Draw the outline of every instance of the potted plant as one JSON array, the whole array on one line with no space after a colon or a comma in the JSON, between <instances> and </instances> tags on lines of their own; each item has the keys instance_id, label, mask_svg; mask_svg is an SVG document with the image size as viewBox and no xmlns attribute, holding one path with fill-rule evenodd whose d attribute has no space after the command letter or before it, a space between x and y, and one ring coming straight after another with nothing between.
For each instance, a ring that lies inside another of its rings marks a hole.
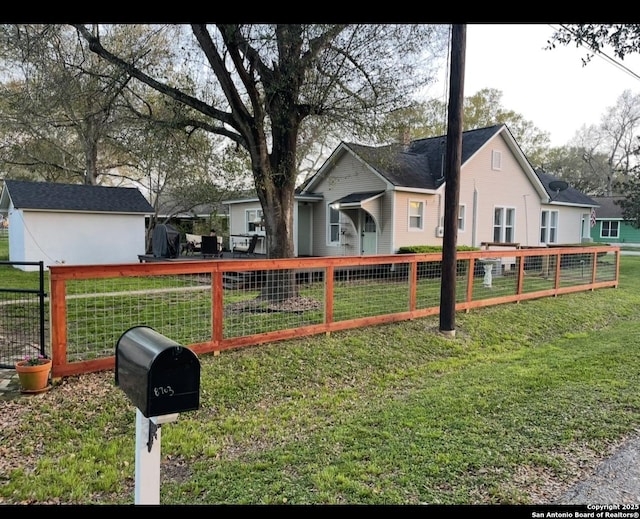
<instances>
[{"instance_id":1,"label":"potted plant","mask_svg":"<svg viewBox=\"0 0 640 519\"><path fill-rule=\"evenodd\" d=\"M36 356L25 356L23 360L17 362L15 366L17 371L21 388L23 393L38 393L49 389L49 377L51 369L51 359L47 359L42 355Z\"/></svg>"}]
</instances>

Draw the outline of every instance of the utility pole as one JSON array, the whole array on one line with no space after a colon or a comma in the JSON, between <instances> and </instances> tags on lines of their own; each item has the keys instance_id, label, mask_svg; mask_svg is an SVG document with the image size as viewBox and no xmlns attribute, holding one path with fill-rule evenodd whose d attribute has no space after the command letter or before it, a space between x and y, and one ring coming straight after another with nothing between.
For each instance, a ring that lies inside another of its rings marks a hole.
<instances>
[{"instance_id":1,"label":"utility pole","mask_svg":"<svg viewBox=\"0 0 640 519\"><path fill-rule=\"evenodd\" d=\"M440 311L440 332L446 335L455 336L456 269L457 265L457 230L462 141L465 55L466 45L466 24L452 24L450 79L446 154L445 163L445 194L444 227L441 286Z\"/></svg>"}]
</instances>

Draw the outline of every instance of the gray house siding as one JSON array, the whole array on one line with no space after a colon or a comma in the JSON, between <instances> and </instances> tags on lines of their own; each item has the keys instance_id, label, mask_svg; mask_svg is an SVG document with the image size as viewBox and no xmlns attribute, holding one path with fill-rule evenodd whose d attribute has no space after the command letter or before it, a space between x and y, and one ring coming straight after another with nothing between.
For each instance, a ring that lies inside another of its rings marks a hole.
<instances>
[{"instance_id":1,"label":"gray house siding","mask_svg":"<svg viewBox=\"0 0 640 519\"><path fill-rule=\"evenodd\" d=\"M373 173L367 166L350 154L343 154L337 160L330 176L321 180L315 189L318 193L322 193L324 201L314 204L313 220L315 231L313 241L314 255L323 256L360 255L360 241L359 230L356 226L359 222L353 222L350 216L354 216L355 211L350 211L349 215L341 214L340 226L343 233L340 243L331 243L328 234L328 228L329 204L338 200L356 191L365 192L381 191L386 189L387 184ZM379 205L380 201L375 201L371 204ZM391 239L387 237L387 242Z\"/></svg>"}]
</instances>

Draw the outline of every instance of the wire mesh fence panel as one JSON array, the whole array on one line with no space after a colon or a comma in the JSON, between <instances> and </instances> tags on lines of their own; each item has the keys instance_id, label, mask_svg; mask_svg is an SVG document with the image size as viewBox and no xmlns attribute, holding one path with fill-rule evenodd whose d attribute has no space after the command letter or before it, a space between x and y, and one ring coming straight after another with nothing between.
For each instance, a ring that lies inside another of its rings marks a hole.
<instances>
[{"instance_id":1,"label":"wire mesh fence panel","mask_svg":"<svg viewBox=\"0 0 640 519\"><path fill-rule=\"evenodd\" d=\"M396 257L315 258L308 260L243 261L234 266L227 262L133 265L126 268L52 267L52 319L67 326L66 335L54 335L54 350L66 355L63 364L113 357L118 339L131 327L145 325L181 344L196 346L203 352L335 329L362 325L361 318L369 324L388 322L388 315L405 314L414 309L436 312L440 304L442 287L442 259L430 254L422 256ZM596 249L581 251L518 251L512 256L497 254L489 256L485 251L459 254L456 265L456 303L469 301L469 307L522 299L572 291L573 287L586 289L601 281L598 287L615 286L618 273L618 251ZM14 311L18 317L27 309L15 306ZM20 327L19 320L4 328ZM93 362L96 367L105 363Z\"/></svg>"},{"instance_id":2,"label":"wire mesh fence panel","mask_svg":"<svg viewBox=\"0 0 640 519\"><path fill-rule=\"evenodd\" d=\"M271 270L245 272L237 276L235 282L228 285L224 292L224 320L223 335L225 339L281 330L294 329L313 324L321 324L324 320L324 271L311 271L297 272L292 269Z\"/></svg>"},{"instance_id":3,"label":"wire mesh fence panel","mask_svg":"<svg viewBox=\"0 0 640 519\"><path fill-rule=\"evenodd\" d=\"M478 260L478 269L474 272L473 289L473 300L483 300L513 295L517 292L518 270L515 258L499 258L482 258Z\"/></svg>"},{"instance_id":4,"label":"wire mesh fence panel","mask_svg":"<svg viewBox=\"0 0 640 519\"><path fill-rule=\"evenodd\" d=\"M50 358L48 344L49 326L45 316L48 316L48 303L45 298L44 287L44 274L43 269L36 272L22 272L16 269L15 265L37 265L42 269L42 265L32 262L6 262L0 263L0 368L13 368L16 362L28 357L43 355Z\"/></svg>"},{"instance_id":5,"label":"wire mesh fence panel","mask_svg":"<svg viewBox=\"0 0 640 519\"><path fill-rule=\"evenodd\" d=\"M336 269L334 273L334 304L333 321L340 321L409 311L409 283L406 275L401 269L393 268L388 264L351 267Z\"/></svg>"},{"instance_id":6,"label":"wire mesh fence panel","mask_svg":"<svg viewBox=\"0 0 640 519\"><path fill-rule=\"evenodd\" d=\"M560 254L560 286L563 287L587 284L591 283L594 263L594 254Z\"/></svg>"},{"instance_id":7,"label":"wire mesh fence panel","mask_svg":"<svg viewBox=\"0 0 640 519\"><path fill-rule=\"evenodd\" d=\"M416 287L416 309L424 309L438 307L440 303L441 289L441 262L433 262L420 262L416 263L417 286Z\"/></svg>"},{"instance_id":8,"label":"wire mesh fence panel","mask_svg":"<svg viewBox=\"0 0 640 519\"><path fill-rule=\"evenodd\" d=\"M596 282L603 282L616 280L617 274L617 252L600 252L597 254L596 273Z\"/></svg>"},{"instance_id":9,"label":"wire mesh fence panel","mask_svg":"<svg viewBox=\"0 0 640 519\"><path fill-rule=\"evenodd\" d=\"M211 277L201 274L174 276L154 276L73 280L67 282L67 358L69 362L93 359L113 355L115 351L115 346L122 333L135 326L150 326L160 333L181 344L189 344L211 340Z\"/></svg>"},{"instance_id":10,"label":"wire mesh fence panel","mask_svg":"<svg viewBox=\"0 0 640 519\"><path fill-rule=\"evenodd\" d=\"M38 294L16 292L0 290L0 367L13 367L15 363L27 356L37 356L41 354L40 335L40 302ZM46 350L44 354L48 356Z\"/></svg>"},{"instance_id":11,"label":"wire mesh fence panel","mask_svg":"<svg viewBox=\"0 0 640 519\"><path fill-rule=\"evenodd\" d=\"M427 279L440 279L442 274L442 263L439 259L439 261L432 261L418 262L416 265L417 272L417 276L418 280Z\"/></svg>"},{"instance_id":12,"label":"wire mesh fence panel","mask_svg":"<svg viewBox=\"0 0 640 519\"><path fill-rule=\"evenodd\" d=\"M533 255L524 257L524 275L522 293L529 293L553 289L555 285L555 266L556 260L555 256L545 255Z\"/></svg>"},{"instance_id":13,"label":"wire mesh fence panel","mask_svg":"<svg viewBox=\"0 0 640 519\"><path fill-rule=\"evenodd\" d=\"M455 299L456 303L467 301L467 288L469 280L469 276L472 276L474 280L479 274L477 263L472 272L469 259L464 259L462 260L458 260L456 266L456 295Z\"/></svg>"}]
</instances>

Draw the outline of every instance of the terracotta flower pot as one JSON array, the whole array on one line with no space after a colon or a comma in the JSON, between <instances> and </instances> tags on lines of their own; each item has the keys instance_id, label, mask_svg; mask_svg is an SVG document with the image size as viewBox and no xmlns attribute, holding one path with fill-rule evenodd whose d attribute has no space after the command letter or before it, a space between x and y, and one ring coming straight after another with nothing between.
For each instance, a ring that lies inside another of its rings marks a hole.
<instances>
[{"instance_id":1,"label":"terracotta flower pot","mask_svg":"<svg viewBox=\"0 0 640 519\"><path fill-rule=\"evenodd\" d=\"M19 380L23 393L30 393L46 391L49 387L49 377L51 369L51 359L42 359L40 364L36 365L28 365L28 361L21 361L17 362L15 367L18 374Z\"/></svg>"}]
</instances>

